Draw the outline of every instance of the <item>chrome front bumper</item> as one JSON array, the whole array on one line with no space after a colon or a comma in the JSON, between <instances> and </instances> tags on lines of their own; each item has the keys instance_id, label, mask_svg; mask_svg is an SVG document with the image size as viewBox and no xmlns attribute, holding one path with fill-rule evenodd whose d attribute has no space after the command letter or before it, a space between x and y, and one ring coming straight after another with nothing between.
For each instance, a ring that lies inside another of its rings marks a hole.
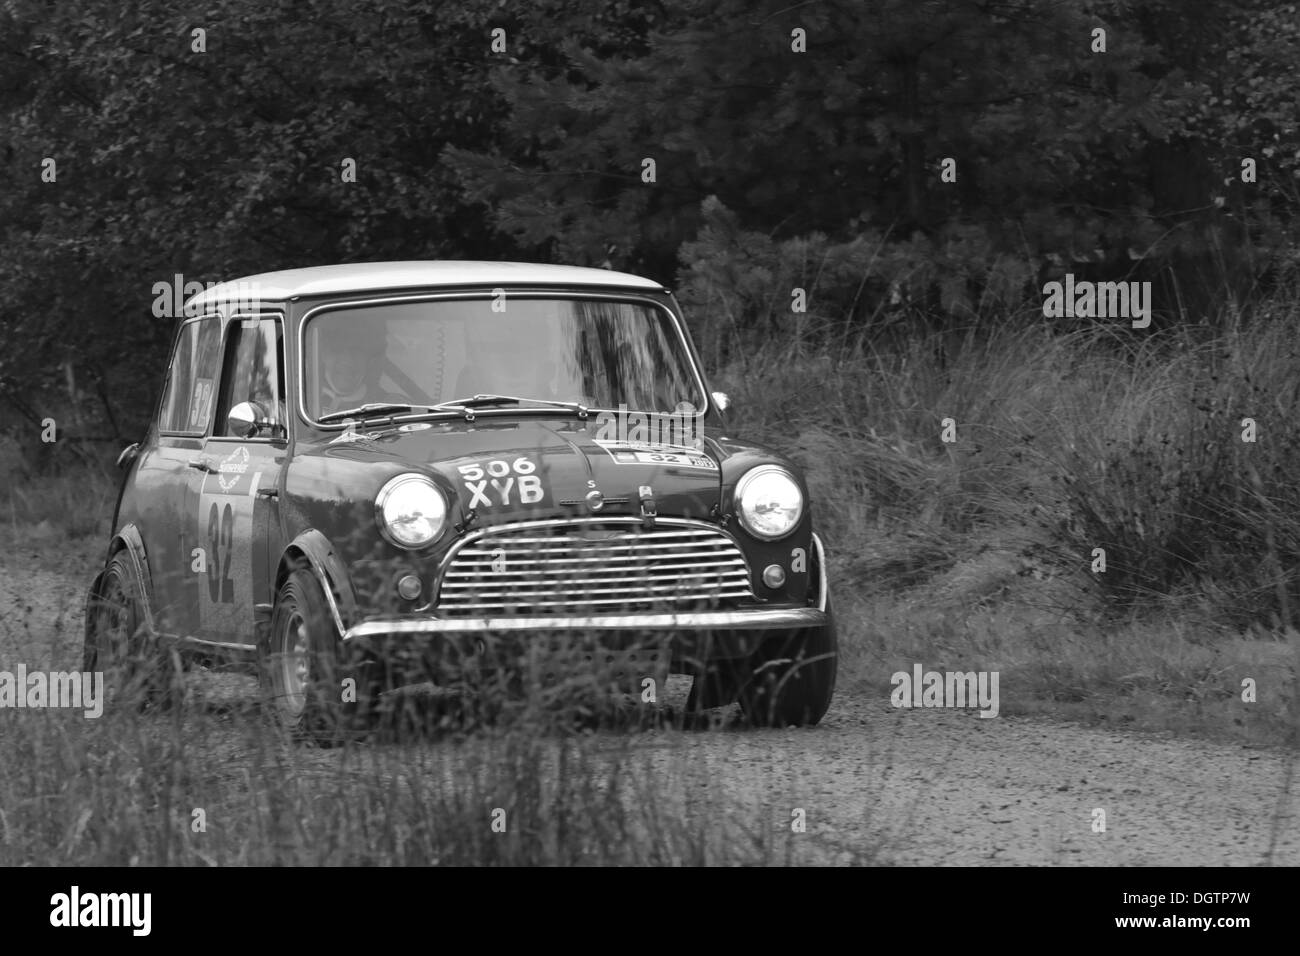
<instances>
[{"instance_id":1,"label":"chrome front bumper","mask_svg":"<svg viewBox=\"0 0 1300 956\"><path fill-rule=\"evenodd\" d=\"M376 636L535 631L569 631L592 630L615 631L664 631L765 630L819 627L828 623L824 609L808 608L759 608L748 610L568 616L528 616L468 618L440 618L432 615L371 618L348 629L343 636L344 642Z\"/></svg>"}]
</instances>

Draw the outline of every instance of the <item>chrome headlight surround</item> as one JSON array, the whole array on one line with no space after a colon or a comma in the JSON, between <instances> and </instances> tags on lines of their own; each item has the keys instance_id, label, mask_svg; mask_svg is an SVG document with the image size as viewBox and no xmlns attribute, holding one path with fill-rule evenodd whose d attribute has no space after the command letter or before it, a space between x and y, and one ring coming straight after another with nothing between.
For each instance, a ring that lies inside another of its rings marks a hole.
<instances>
[{"instance_id":1,"label":"chrome headlight surround","mask_svg":"<svg viewBox=\"0 0 1300 956\"><path fill-rule=\"evenodd\" d=\"M406 473L397 476L385 483L376 497L376 518L381 534L391 543L406 550L419 550L430 545L441 536L447 525L448 505L444 494L429 477L416 473Z\"/></svg>"},{"instance_id":2,"label":"chrome headlight surround","mask_svg":"<svg viewBox=\"0 0 1300 956\"><path fill-rule=\"evenodd\" d=\"M797 528L803 516L806 502L798 483L787 469L773 465L762 465L749 470L737 483L734 499L736 511L743 527L756 538L772 541L787 537Z\"/></svg>"}]
</instances>

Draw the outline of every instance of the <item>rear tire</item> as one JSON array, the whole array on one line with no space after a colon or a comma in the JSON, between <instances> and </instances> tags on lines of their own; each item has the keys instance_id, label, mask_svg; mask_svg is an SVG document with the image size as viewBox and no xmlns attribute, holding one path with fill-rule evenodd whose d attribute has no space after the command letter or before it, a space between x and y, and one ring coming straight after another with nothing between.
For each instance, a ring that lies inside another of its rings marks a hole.
<instances>
[{"instance_id":1,"label":"rear tire","mask_svg":"<svg viewBox=\"0 0 1300 956\"><path fill-rule=\"evenodd\" d=\"M87 603L83 648L83 671L104 673L106 702L141 710L167 709L182 701L183 688L179 655L146 629L143 605L143 586L127 551L119 551L110 560L97 586L92 592Z\"/></svg>"}]
</instances>

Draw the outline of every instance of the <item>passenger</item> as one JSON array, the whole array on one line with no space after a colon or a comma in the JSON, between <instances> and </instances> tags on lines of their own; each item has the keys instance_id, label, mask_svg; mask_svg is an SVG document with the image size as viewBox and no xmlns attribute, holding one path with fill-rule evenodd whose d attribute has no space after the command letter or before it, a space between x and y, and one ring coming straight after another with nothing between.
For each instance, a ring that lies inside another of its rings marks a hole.
<instances>
[{"instance_id":1,"label":"passenger","mask_svg":"<svg viewBox=\"0 0 1300 956\"><path fill-rule=\"evenodd\" d=\"M550 331L544 318L535 316L523 318L496 315L466 324L466 367L458 377L455 398L464 399L479 394L499 394L523 398L572 400L577 396L557 395L556 363L547 352L551 346Z\"/></svg>"}]
</instances>

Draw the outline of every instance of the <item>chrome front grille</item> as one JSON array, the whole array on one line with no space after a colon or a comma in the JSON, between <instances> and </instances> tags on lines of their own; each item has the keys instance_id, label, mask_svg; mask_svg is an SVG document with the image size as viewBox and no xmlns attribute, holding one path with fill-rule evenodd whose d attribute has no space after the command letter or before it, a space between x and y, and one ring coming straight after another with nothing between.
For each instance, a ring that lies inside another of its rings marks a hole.
<instances>
[{"instance_id":1,"label":"chrome front grille","mask_svg":"<svg viewBox=\"0 0 1300 956\"><path fill-rule=\"evenodd\" d=\"M441 612L494 614L607 613L623 610L669 610L715 608L753 599L748 568L736 543L711 524L683 519L658 518L654 529L644 529L639 518L538 521L507 525L473 534L448 556L443 569L436 608Z\"/></svg>"}]
</instances>

